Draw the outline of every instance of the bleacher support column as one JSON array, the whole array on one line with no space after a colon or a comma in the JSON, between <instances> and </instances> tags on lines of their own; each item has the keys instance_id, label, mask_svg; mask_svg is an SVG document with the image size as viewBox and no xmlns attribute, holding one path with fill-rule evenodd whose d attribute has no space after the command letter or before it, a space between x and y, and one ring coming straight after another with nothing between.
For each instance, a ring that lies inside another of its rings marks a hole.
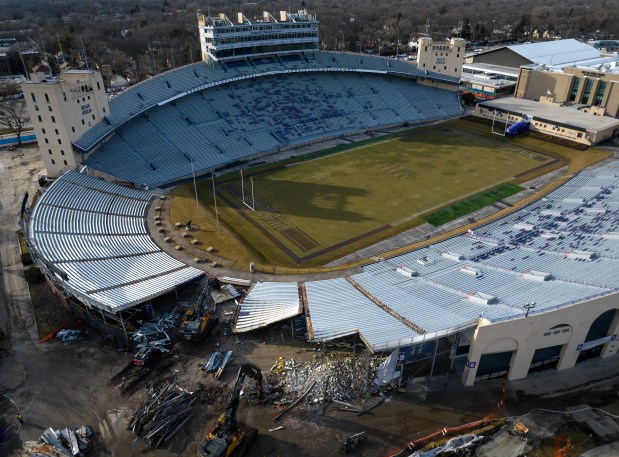
<instances>
[{"instance_id":1,"label":"bleacher support column","mask_svg":"<svg viewBox=\"0 0 619 457\"><path fill-rule=\"evenodd\" d=\"M432 378L434 370L436 358L438 350L439 342L440 342L440 338L435 341L435 347L431 365L430 374L430 378Z\"/></svg>"},{"instance_id":2,"label":"bleacher support column","mask_svg":"<svg viewBox=\"0 0 619 457\"><path fill-rule=\"evenodd\" d=\"M600 355L601 358L605 358L616 354L619 348L619 338L615 338L615 339L605 344ZM614 318L609 328L608 335L619 335L619 310L616 310Z\"/></svg>"},{"instance_id":3,"label":"bleacher support column","mask_svg":"<svg viewBox=\"0 0 619 457\"><path fill-rule=\"evenodd\" d=\"M584 342L586 338L589 329L589 325L572 325L572 336L569 342L563 346L560 353L560 357L556 369L559 371L575 367L580 352L578 349L578 345Z\"/></svg>"},{"instance_id":4,"label":"bleacher support column","mask_svg":"<svg viewBox=\"0 0 619 457\"><path fill-rule=\"evenodd\" d=\"M523 379L527 377L531 362L536 349L536 340L532 335L525 340L523 337L517 349L513 352L510 364L510 369L508 375L508 380L512 380Z\"/></svg>"},{"instance_id":5,"label":"bleacher support column","mask_svg":"<svg viewBox=\"0 0 619 457\"><path fill-rule=\"evenodd\" d=\"M462 378L462 382L464 386L470 386L474 385L484 345L483 341L480 341L479 335L480 329L483 325L487 325L491 323L482 317L478 319L478 325L471 340L470 347Z\"/></svg>"}]
</instances>

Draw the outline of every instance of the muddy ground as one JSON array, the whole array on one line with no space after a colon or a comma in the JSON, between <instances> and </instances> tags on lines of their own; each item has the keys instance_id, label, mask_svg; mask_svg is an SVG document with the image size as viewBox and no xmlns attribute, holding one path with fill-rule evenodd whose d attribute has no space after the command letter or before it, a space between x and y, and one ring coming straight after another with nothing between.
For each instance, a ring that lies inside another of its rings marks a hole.
<instances>
[{"instance_id":1,"label":"muddy ground","mask_svg":"<svg viewBox=\"0 0 619 457\"><path fill-rule=\"evenodd\" d=\"M44 427L92 425L96 432L96 447L90 456L193 456L198 442L223 411L239 366L249 360L271 378L270 369L279 358L294 359L298 363L313 360L328 360L352 355L348 350L334 347L323 353L318 347L293 339L286 324L241 336L232 335L226 322L228 305L220 308L221 321L205 341L194 343L177 340L173 347L173 354L158 361L144 377L136 376L137 382L122 376L111 381L131 360L131 352L124 353L103 348L97 331L81 326L84 337L73 343L51 342L36 346L36 352L30 353L28 366L21 369L21 377L14 391L24 409L25 424L18 440L7 455L17 455L19 440L37 439ZM238 412L239 421L258 428L258 437L247 452L247 456L297 456L322 457L339 453L339 439L343 434L364 432L365 441L355 450L354 455L363 456L385 455L417 437L444 427L461 425L479 419L494 409L501 398L501 383L496 381L473 388L430 393L425 402L415 400L406 393L392 391L383 405L361 416L340 410L333 404L302 403L277 422L272 419L281 407L242 400ZM153 450L126 429L129 416L145 397L147 387L152 383L175 378L179 386L201 392L191 422L162 449ZM507 385L505 416L522 415L535 408L563 410L568 406L583 403L604 407L615 414L619 413L616 385L611 383L600 391L574 392L555 398L530 396ZM531 437L535 437L532 456L550 456L556 434L570 435L577 446L571 455L576 455L599 444L584 431L572 425L566 416L536 413L523 419L531 429ZM199 369L213 350L234 350L234 358L219 381ZM369 405L377 401L377 396L358 400L354 403ZM268 429L282 425L284 429L272 432ZM543 435L545 429L551 438Z\"/></svg>"},{"instance_id":2,"label":"muddy ground","mask_svg":"<svg viewBox=\"0 0 619 457\"><path fill-rule=\"evenodd\" d=\"M2 262L0 281L0 328L8 335L0 344L6 355L0 362L0 387L21 409L24 422L18 434L0 450L0 456L18 456L22 441L38 439L45 428L78 427L87 423L95 429L95 447L90 456L194 456L196 444L225 408L227 388L233 384L239 365L249 360L267 373L280 356L300 362L321 354L313 345L291 339L290 331L280 326L239 337L231 335L224 322L229 316L225 307L220 308L222 322L203 343L176 342L171 357L162 360L143 378L122 394L117 381L111 379L130 362L132 353L103 348L98 331L82 326L82 337L72 344L55 340L40 344L37 323L42 332L72 319L44 287L38 284L34 293L40 324L35 321L29 289L23 278L16 235L18 209L25 190L34 193L37 187L36 172L42 168L36 148L23 148L16 151L0 151L0 255ZM361 416L338 410L333 405L301 404L277 422L272 421L279 408L271 404L252 404L242 401L238 413L239 420L259 429L258 437L245 455L251 456L294 456L323 457L337 454L339 436L345 433L364 432L367 439L354 453L359 456L382 456L417 437L443 427L464 424L482 417L495 408L501 397L501 382L489 382L471 388L429 393L425 402L418 401L404 393L391 392L384 404ZM144 398L149 382L175 377L180 386L190 390L206 389L193 411L195 415L185 428L163 448L155 450L139 441L126 428L128 417ZM535 408L562 410L569 406L587 403L618 414L619 363L600 368L598 361L593 360L579 365L580 372L591 373L591 379L606 378L602 383L582 382L575 388L553 395L538 396L527 395L527 385L508 383L504 416L522 415ZM577 429L562 415L545 413L529 424L533 434L547 429L547 434L571 433L580 444L579 452L598 444L587 432ZM234 358L219 381L205 375L199 368L213 350L234 350ZM532 456L552 455L552 438L538 438ZM4 401L0 419L9 421L16 411L11 404ZM574 385L568 372L552 379L564 379L567 385ZM326 351L326 357L338 355L338 348ZM285 429L272 432L267 431L281 424ZM370 397L367 404L375 402L377 397Z\"/></svg>"}]
</instances>

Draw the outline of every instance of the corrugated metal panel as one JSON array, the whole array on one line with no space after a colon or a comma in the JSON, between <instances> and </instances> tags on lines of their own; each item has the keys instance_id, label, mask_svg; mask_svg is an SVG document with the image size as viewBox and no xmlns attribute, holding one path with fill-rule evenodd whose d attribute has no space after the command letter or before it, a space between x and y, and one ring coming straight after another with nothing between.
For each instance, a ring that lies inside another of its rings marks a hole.
<instances>
[{"instance_id":1,"label":"corrugated metal panel","mask_svg":"<svg viewBox=\"0 0 619 457\"><path fill-rule=\"evenodd\" d=\"M236 332L244 332L269 325L283 320L288 319L300 314L300 305L298 289L298 284L295 282L267 282L263 283L257 283L249 292L246 296L241 305L235 328Z\"/></svg>"},{"instance_id":2,"label":"corrugated metal panel","mask_svg":"<svg viewBox=\"0 0 619 457\"><path fill-rule=\"evenodd\" d=\"M397 319L380 308L357 290L343 278L310 282L305 284L307 293L309 314L315 341L326 341L335 339L358 332L362 338L370 348L392 341L412 338L419 335Z\"/></svg>"},{"instance_id":3,"label":"corrugated metal panel","mask_svg":"<svg viewBox=\"0 0 619 457\"><path fill-rule=\"evenodd\" d=\"M570 62L576 62L581 60L592 59L600 56L600 52L593 47L574 39L565 39L561 40L533 43L508 46L508 48L534 63L541 64L558 65Z\"/></svg>"},{"instance_id":4,"label":"corrugated metal panel","mask_svg":"<svg viewBox=\"0 0 619 457\"><path fill-rule=\"evenodd\" d=\"M147 234L144 220L147 207L152 195L143 191L124 187L72 171L69 171L58 178L40 197L32 213L29 223L29 240L45 263L54 265L54 271L66 274L64 281L66 289L87 300L89 304L114 312L133 306L168 292L180 285L203 275L202 271L188 266L163 252Z\"/></svg>"}]
</instances>

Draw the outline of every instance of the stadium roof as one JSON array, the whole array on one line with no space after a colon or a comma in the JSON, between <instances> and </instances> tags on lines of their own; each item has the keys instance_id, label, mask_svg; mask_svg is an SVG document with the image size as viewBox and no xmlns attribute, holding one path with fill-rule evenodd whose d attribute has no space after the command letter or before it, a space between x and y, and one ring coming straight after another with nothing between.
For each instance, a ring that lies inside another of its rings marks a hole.
<instances>
[{"instance_id":1,"label":"stadium roof","mask_svg":"<svg viewBox=\"0 0 619 457\"><path fill-rule=\"evenodd\" d=\"M563 40L549 41L508 46L507 48L536 64L543 64L554 65L578 62L578 61L595 58L600 56L599 50L587 44L574 39L565 39Z\"/></svg>"},{"instance_id":2,"label":"stadium roof","mask_svg":"<svg viewBox=\"0 0 619 457\"><path fill-rule=\"evenodd\" d=\"M308 318L311 338L318 341L333 339L358 332L371 350L387 350L445 336L466 328L474 327L481 316L492 322L525 317L526 312L523 305L532 301L537 305L529 314L542 313L572 305L587 306L586 301L619 291L619 207L619 161L614 161L596 169L584 171L542 199L504 218L470 232L403 255L371 264L349 279L306 282Z\"/></svg>"},{"instance_id":3,"label":"stadium roof","mask_svg":"<svg viewBox=\"0 0 619 457\"><path fill-rule=\"evenodd\" d=\"M249 293L243 301L236 324L236 332L245 332L296 316L302 311L302 307L299 297L298 283L294 282L283 282L281 283L256 283L251 289Z\"/></svg>"},{"instance_id":4,"label":"stadium roof","mask_svg":"<svg viewBox=\"0 0 619 457\"><path fill-rule=\"evenodd\" d=\"M488 55L501 52L506 49L516 54L529 63L527 64L546 65L561 65L576 64L581 61L600 57L600 51L589 45L574 39L566 39L562 40L548 41L511 45L495 48L475 54L475 57Z\"/></svg>"},{"instance_id":5,"label":"stadium roof","mask_svg":"<svg viewBox=\"0 0 619 457\"><path fill-rule=\"evenodd\" d=\"M42 269L68 292L87 304L114 313L136 305L173 290L178 286L203 275L202 271L188 266L164 253L151 239L146 229L145 214L152 195L146 192L117 185L70 170L54 181L38 200L29 219L28 240Z\"/></svg>"},{"instance_id":6,"label":"stadium roof","mask_svg":"<svg viewBox=\"0 0 619 457\"><path fill-rule=\"evenodd\" d=\"M480 102L479 105L491 109L496 108L506 112L511 112L515 114L526 115L536 118L573 126L591 131L600 131L614 126L619 127L619 120L606 116L595 116L570 107L561 107L520 98L509 97Z\"/></svg>"}]
</instances>

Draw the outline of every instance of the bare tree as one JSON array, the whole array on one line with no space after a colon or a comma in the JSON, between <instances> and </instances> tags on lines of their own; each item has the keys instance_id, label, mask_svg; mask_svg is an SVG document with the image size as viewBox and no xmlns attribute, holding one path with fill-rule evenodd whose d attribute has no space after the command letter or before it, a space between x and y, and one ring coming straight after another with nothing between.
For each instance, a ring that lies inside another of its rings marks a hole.
<instances>
[{"instance_id":1,"label":"bare tree","mask_svg":"<svg viewBox=\"0 0 619 457\"><path fill-rule=\"evenodd\" d=\"M12 85L7 88L7 95L0 100L0 125L9 129L12 133L16 135L19 145L21 145L21 135L25 125L30 122L30 118L25 103L18 96L18 89L16 85Z\"/></svg>"}]
</instances>

